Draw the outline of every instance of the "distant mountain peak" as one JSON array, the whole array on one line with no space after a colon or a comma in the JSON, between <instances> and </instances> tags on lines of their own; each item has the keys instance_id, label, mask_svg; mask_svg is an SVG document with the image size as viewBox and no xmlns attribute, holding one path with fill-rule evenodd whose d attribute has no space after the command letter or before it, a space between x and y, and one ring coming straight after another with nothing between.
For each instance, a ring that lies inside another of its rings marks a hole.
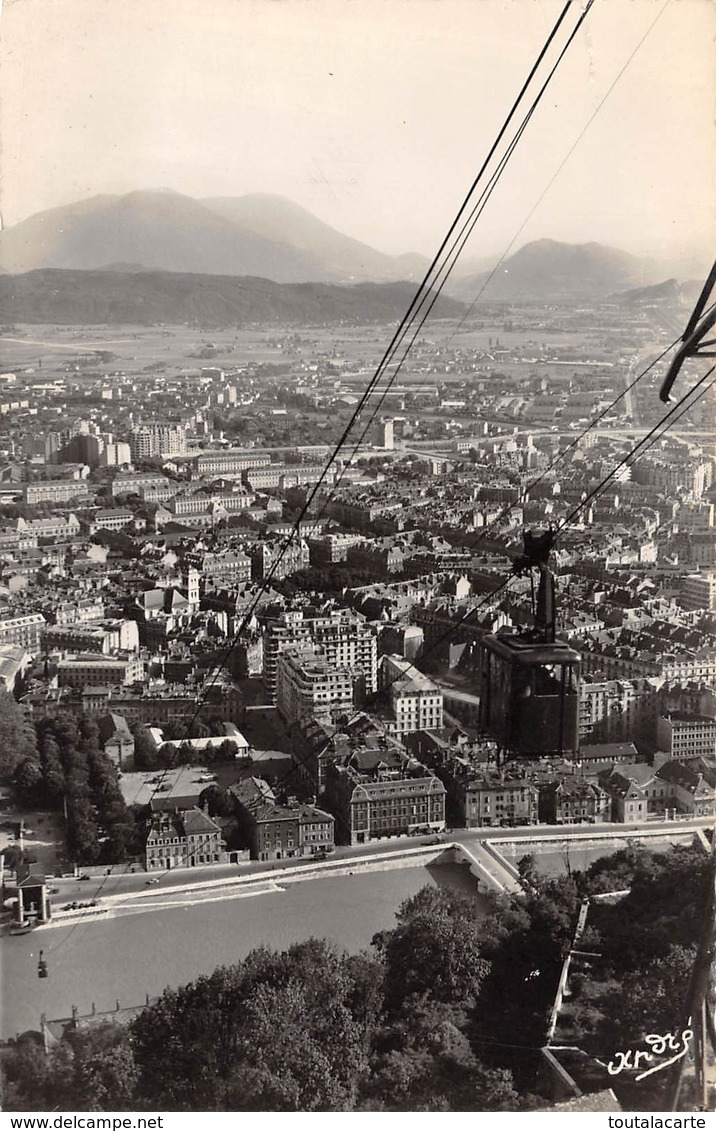
<instances>
[{"instance_id":1,"label":"distant mountain peak","mask_svg":"<svg viewBox=\"0 0 716 1131\"><path fill-rule=\"evenodd\" d=\"M0 271L16 274L46 268L97 270L108 264L142 264L146 269L185 273L263 277L279 282L329 282L333 283L411 281L422 276L422 261L406 261L383 254L326 225L306 209L279 194L257 193L242 197L220 197L197 200L166 187L138 189L124 194L104 194L39 213L0 233Z\"/></svg>"},{"instance_id":2,"label":"distant mountain peak","mask_svg":"<svg viewBox=\"0 0 716 1131\"><path fill-rule=\"evenodd\" d=\"M554 298L596 299L620 291L657 282L663 275L657 264L639 258L621 250L595 242L572 244L548 238L528 242L504 262L491 278L488 270L462 279L450 291L462 298L473 297L484 289L484 300L547 300Z\"/></svg>"}]
</instances>

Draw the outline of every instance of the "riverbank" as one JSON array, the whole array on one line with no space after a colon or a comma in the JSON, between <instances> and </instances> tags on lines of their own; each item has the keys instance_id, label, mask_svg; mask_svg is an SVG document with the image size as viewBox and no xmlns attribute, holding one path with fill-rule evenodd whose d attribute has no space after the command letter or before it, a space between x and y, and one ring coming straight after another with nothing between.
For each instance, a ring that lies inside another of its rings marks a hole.
<instances>
[{"instance_id":1,"label":"riverbank","mask_svg":"<svg viewBox=\"0 0 716 1131\"><path fill-rule=\"evenodd\" d=\"M426 884L460 889L474 897L477 915L484 915L487 905L464 868L453 864L436 864L429 862L369 871L365 869L295 882L285 876L280 883L263 879L266 889L247 898L222 898L209 902L180 899L175 906L146 907L146 913L117 916L109 922L89 919L74 923L67 922L23 936L3 938L1 1038L7 1039L26 1029L38 1030L43 1012L48 1018L69 1017L73 1005L82 1013L107 1010L143 1004L146 994L151 997L212 972L217 966L234 963L256 947L265 945L281 949L312 937L326 938L354 953L369 947L373 935L395 925L395 913L402 901L416 894ZM48 979L37 979L37 960L41 948L48 963Z\"/></svg>"}]
</instances>

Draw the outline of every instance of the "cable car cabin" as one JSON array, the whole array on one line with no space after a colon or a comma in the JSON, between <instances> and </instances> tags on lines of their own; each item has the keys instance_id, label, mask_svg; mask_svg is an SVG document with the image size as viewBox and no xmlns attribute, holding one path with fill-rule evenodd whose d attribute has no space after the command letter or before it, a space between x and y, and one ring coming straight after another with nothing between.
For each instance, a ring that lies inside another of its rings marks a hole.
<instances>
[{"instance_id":1,"label":"cable car cabin","mask_svg":"<svg viewBox=\"0 0 716 1131\"><path fill-rule=\"evenodd\" d=\"M480 720L482 729L492 737L502 752L528 757L557 754L574 755L578 749L579 725L579 681L580 655L562 641L535 641L516 635L488 635L481 642L480 686Z\"/></svg>"}]
</instances>

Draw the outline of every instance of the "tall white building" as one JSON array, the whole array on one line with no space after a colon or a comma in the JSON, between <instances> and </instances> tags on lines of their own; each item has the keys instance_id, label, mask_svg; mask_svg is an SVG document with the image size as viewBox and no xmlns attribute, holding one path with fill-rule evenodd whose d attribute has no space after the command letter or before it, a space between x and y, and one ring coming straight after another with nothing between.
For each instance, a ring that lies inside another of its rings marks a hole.
<instances>
[{"instance_id":1,"label":"tall white building","mask_svg":"<svg viewBox=\"0 0 716 1131\"><path fill-rule=\"evenodd\" d=\"M182 454L186 449L186 439L185 430L182 425L152 424L133 429L130 438L130 446L132 458L136 459L160 457Z\"/></svg>"},{"instance_id":2,"label":"tall white building","mask_svg":"<svg viewBox=\"0 0 716 1131\"><path fill-rule=\"evenodd\" d=\"M353 707L353 680L350 670L328 662L325 657L312 650L298 650L288 649L278 656L276 672L276 702L278 710L287 723L291 724L298 719L309 717L334 722L342 715L350 715Z\"/></svg>"},{"instance_id":3,"label":"tall white building","mask_svg":"<svg viewBox=\"0 0 716 1131\"><path fill-rule=\"evenodd\" d=\"M706 572L686 576L682 582L681 603L685 608L695 610L707 610L712 611L716 609L716 571L704 571Z\"/></svg>"},{"instance_id":4,"label":"tall white building","mask_svg":"<svg viewBox=\"0 0 716 1131\"><path fill-rule=\"evenodd\" d=\"M271 700L275 702L277 683L277 664L279 655L287 649L304 648L315 650L331 665L350 670L354 679L361 678L366 695L377 691L377 638L361 618L349 610L339 610L320 617L305 617L301 610L287 612L267 626L264 637L264 683Z\"/></svg>"}]
</instances>

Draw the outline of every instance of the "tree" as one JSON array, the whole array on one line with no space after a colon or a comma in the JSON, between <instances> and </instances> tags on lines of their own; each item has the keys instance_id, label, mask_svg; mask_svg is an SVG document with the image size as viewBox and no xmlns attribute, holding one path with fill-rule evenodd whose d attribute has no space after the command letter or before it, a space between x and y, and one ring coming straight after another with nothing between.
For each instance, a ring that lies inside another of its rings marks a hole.
<instances>
[{"instance_id":1,"label":"tree","mask_svg":"<svg viewBox=\"0 0 716 1131\"><path fill-rule=\"evenodd\" d=\"M40 741L40 753L44 788L49 805L60 805L65 792L65 775L61 760L58 744L49 732L45 732Z\"/></svg>"},{"instance_id":2,"label":"tree","mask_svg":"<svg viewBox=\"0 0 716 1131\"><path fill-rule=\"evenodd\" d=\"M12 779L13 786L22 801L27 804L36 804L40 797L43 783L41 768L35 757L25 759L16 766Z\"/></svg>"},{"instance_id":3,"label":"tree","mask_svg":"<svg viewBox=\"0 0 716 1131\"><path fill-rule=\"evenodd\" d=\"M27 760L37 761L37 748L36 733L23 708L6 690L0 690L0 781L9 782L20 764Z\"/></svg>"},{"instance_id":4,"label":"tree","mask_svg":"<svg viewBox=\"0 0 716 1131\"><path fill-rule=\"evenodd\" d=\"M157 768L159 761L157 754L157 748L146 726L142 724L136 724L131 728L134 739L134 762L136 770L151 770Z\"/></svg>"},{"instance_id":5,"label":"tree","mask_svg":"<svg viewBox=\"0 0 716 1131\"><path fill-rule=\"evenodd\" d=\"M239 749L238 744L230 739L226 739L219 747L217 753L217 760L234 761L239 753Z\"/></svg>"},{"instance_id":6,"label":"tree","mask_svg":"<svg viewBox=\"0 0 716 1131\"><path fill-rule=\"evenodd\" d=\"M326 941L310 940L279 954L264 947L250 953L242 963L216 972L177 991L168 991L133 1024L136 1060L142 1067L138 1092L145 1102L170 1110L280 1110L285 1111L350 1110L357 1102L359 1087L367 1071L371 1026L357 1002L366 971ZM379 982L379 968L374 963L372 982Z\"/></svg>"},{"instance_id":7,"label":"tree","mask_svg":"<svg viewBox=\"0 0 716 1131\"><path fill-rule=\"evenodd\" d=\"M696 955L696 947L672 946L664 955L651 963L648 972L635 971L624 978L619 989L612 992L605 1004L615 1048L637 1046L646 1034L675 1032L682 1020L682 1010Z\"/></svg>"},{"instance_id":8,"label":"tree","mask_svg":"<svg viewBox=\"0 0 716 1131\"><path fill-rule=\"evenodd\" d=\"M231 794L217 785L213 784L202 791L199 796L198 803L201 808L208 806L208 812L211 817L233 817L235 810L234 803Z\"/></svg>"},{"instance_id":9,"label":"tree","mask_svg":"<svg viewBox=\"0 0 716 1131\"><path fill-rule=\"evenodd\" d=\"M384 1110L407 1111L449 1111L514 1110L519 1100L508 1071L486 1067L478 1061L463 1030L465 1018L450 1006L423 998L413 999L398 1021L383 1033L372 1063L373 1074L367 1090L373 1101Z\"/></svg>"},{"instance_id":10,"label":"tree","mask_svg":"<svg viewBox=\"0 0 716 1131\"><path fill-rule=\"evenodd\" d=\"M19 864L29 862L29 858L28 853L21 849L18 844L11 844L3 850L1 854L3 858L5 867L11 871L16 871Z\"/></svg>"},{"instance_id":11,"label":"tree","mask_svg":"<svg viewBox=\"0 0 716 1131\"><path fill-rule=\"evenodd\" d=\"M687 947L694 945L700 934L709 881L709 859L699 848L691 846L677 846L667 853L648 853L640 856L634 871L629 893L615 905L601 909L599 925L603 940L603 954L606 961L611 963L617 976L648 969L650 963L666 955L673 945Z\"/></svg>"},{"instance_id":12,"label":"tree","mask_svg":"<svg viewBox=\"0 0 716 1131\"><path fill-rule=\"evenodd\" d=\"M386 1004L389 1010L398 1011L410 995L426 994L438 1001L448 1003L463 1003L475 997L490 967L482 955L479 922L473 900L455 891L427 887L402 904L396 916L398 926L375 939L385 963Z\"/></svg>"},{"instance_id":13,"label":"tree","mask_svg":"<svg viewBox=\"0 0 716 1131\"><path fill-rule=\"evenodd\" d=\"M521 880L526 887L537 887L539 883L540 877L537 865L535 854L527 854L519 859L517 863L517 869Z\"/></svg>"},{"instance_id":14,"label":"tree","mask_svg":"<svg viewBox=\"0 0 716 1131\"><path fill-rule=\"evenodd\" d=\"M139 1074L127 1028L109 1022L95 1027L89 1032L72 1033L71 1041L74 1055L73 1089L75 1107L90 1111L114 1111L131 1110L136 1107L135 1091Z\"/></svg>"},{"instance_id":15,"label":"tree","mask_svg":"<svg viewBox=\"0 0 716 1131\"><path fill-rule=\"evenodd\" d=\"M19 1038L1 1051L4 1105L11 1110L45 1110L130 1111L136 1109L135 1087L138 1074L127 1029L121 1025L105 1023L86 1031L71 1031L47 1055L33 1033Z\"/></svg>"}]
</instances>

